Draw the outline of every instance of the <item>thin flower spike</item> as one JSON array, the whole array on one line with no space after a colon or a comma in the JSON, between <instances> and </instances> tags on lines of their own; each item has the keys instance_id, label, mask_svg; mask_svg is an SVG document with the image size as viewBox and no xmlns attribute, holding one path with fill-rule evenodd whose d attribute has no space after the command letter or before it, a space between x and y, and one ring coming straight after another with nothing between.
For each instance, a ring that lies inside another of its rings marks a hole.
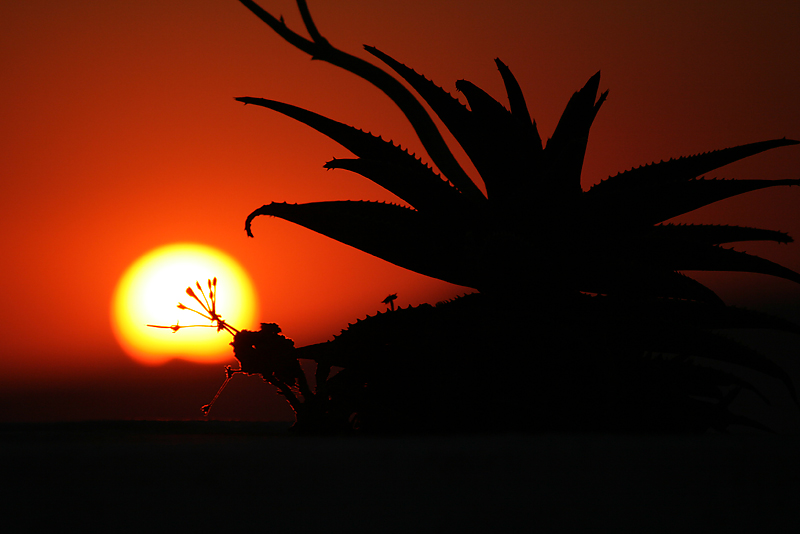
<instances>
[{"instance_id":1,"label":"thin flower spike","mask_svg":"<svg viewBox=\"0 0 800 534\"><path fill-rule=\"evenodd\" d=\"M203 325L187 325L181 326L177 324L172 326L150 325L146 326L157 328L171 328L175 334L179 328L196 327L216 327L218 332L224 329L232 335L234 335L240 331L228 324L216 311L216 298L215 294L216 284L216 278L214 278L213 285L210 279L207 281L210 288L210 301L206 298L202 288L197 281L196 286L201 293L205 302L201 301L191 287L187 287L186 294L195 299L206 313L201 312L195 309L189 307L179 302L176 306L182 310L187 310L195 313L209 320L211 324Z\"/></svg>"},{"instance_id":2,"label":"thin flower spike","mask_svg":"<svg viewBox=\"0 0 800 534\"><path fill-rule=\"evenodd\" d=\"M204 416L208 416L211 409L225 388L228 384L234 374L242 371L234 371L230 365L225 367L226 374L226 378L223 383L214 396L209 404L202 406L201 409L203 412Z\"/></svg>"},{"instance_id":3,"label":"thin flower spike","mask_svg":"<svg viewBox=\"0 0 800 534\"><path fill-rule=\"evenodd\" d=\"M208 279L207 282L209 294L209 298L211 302L211 309L212 313L215 313L215 292L210 279Z\"/></svg>"},{"instance_id":4,"label":"thin flower spike","mask_svg":"<svg viewBox=\"0 0 800 534\"><path fill-rule=\"evenodd\" d=\"M203 296L203 300L201 301L190 287L187 287L186 293L194 298L207 313L208 315L202 313L195 310L189 309L207 318L212 321L216 321L216 315L211 309L205 295L198 281L196 285L200 291L202 296Z\"/></svg>"},{"instance_id":5,"label":"thin flower spike","mask_svg":"<svg viewBox=\"0 0 800 534\"><path fill-rule=\"evenodd\" d=\"M197 297L191 287L187 287L186 292L187 295L196 300L202 305L202 304Z\"/></svg>"},{"instance_id":6,"label":"thin flower spike","mask_svg":"<svg viewBox=\"0 0 800 534\"><path fill-rule=\"evenodd\" d=\"M177 323L174 325L169 326L148 324L145 326L149 327L167 329L171 329L173 333L175 333L181 328L183 328Z\"/></svg>"},{"instance_id":7,"label":"thin flower spike","mask_svg":"<svg viewBox=\"0 0 800 534\"><path fill-rule=\"evenodd\" d=\"M195 313L209 320L209 321L213 321L214 320L212 316L187 306L184 306L184 307L180 309L184 309Z\"/></svg>"},{"instance_id":8,"label":"thin flower spike","mask_svg":"<svg viewBox=\"0 0 800 534\"><path fill-rule=\"evenodd\" d=\"M196 281L196 286L200 292L202 296L205 303L205 304L204 308L209 311L210 311L211 307L207 298L206 297L205 293L202 288L199 282L200 281Z\"/></svg>"}]
</instances>

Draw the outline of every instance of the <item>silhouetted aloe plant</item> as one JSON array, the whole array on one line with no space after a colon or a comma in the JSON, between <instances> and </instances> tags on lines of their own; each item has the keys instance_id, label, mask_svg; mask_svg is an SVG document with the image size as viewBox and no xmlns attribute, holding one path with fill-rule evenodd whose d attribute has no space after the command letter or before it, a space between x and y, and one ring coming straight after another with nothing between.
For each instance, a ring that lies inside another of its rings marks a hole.
<instances>
[{"instance_id":1,"label":"silhouetted aloe plant","mask_svg":"<svg viewBox=\"0 0 800 534\"><path fill-rule=\"evenodd\" d=\"M784 371L756 352L712 333L714 329L734 327L777 328L799 333L797 326L767 315L726 306L712 290L680 272L690 270L748 272L773 275L800 283L800 274L772 262L721 245L754 240L788 243L792 239L783 232L734 226L663 224L666 220L720 200L762 188L800 184L800 180L720 180L703 178L714 169L769 149L799 143L785 138L754 143L643 166L615 175L584 191L581 187L581 173L590 127L608 94L598 94L600 74L595 74L569 101L551 137L543 142L516 80L505 63L495 60L506 89L511 111L475 85L462 79L455 86L466 98L469 108L426 78L372 46L364 48L408 83L439 117L474 164L487 189L485 196L460 166L419 100L389 72L333 47L317 30L304 0L297 2L310 39L304 38L250 0L240 1L294 47L361 77L383 91L405 114L441 175L394 143L290 104L245 96L235 100L272 109L306 124L341 144L357 157L327 161L326 169L344 169L363 175L407 202L410 207L375 202L338 201L301 204L269 203L249 214L245 227L250 237L253 218L266 214L291 221L410 270L478 290L481 294L438 306L392 310L362 322L374 329L353 326L329 343L296 349L297 356L318 361L318 385L326 380L332 366L345 367L327 386L329 399L377 428L389 421L410 427L464 426L482 406L506 424L616 428L702 428L746 422L724 411L734 392L750 385L729 374L699 365L688 357L715 359L745 366L782 380L796 400L793 384ZM522 311L517 303L521 291L532 306ZM488 389L488 400L473 401L478 389Z\"/></svg>"}]
</instances>

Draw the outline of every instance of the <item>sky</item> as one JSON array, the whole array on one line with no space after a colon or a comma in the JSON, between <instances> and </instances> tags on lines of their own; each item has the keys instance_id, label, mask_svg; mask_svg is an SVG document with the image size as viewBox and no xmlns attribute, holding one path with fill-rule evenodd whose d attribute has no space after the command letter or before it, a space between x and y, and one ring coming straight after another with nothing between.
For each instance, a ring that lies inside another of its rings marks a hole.
<instances>
[{"instance_id":1,"label":"sky","mask_svg":"<svg viewBox=\"0 0 800 534\"><path fill-rule=\"evenodd\" d=\"M255 239L247 238L242 226L248 213L266 203L356 199L398 202L397 198L358 175L321 168L331 157L349 157L348 151L310 128L273 112L233 101L234 96L253 96L285 101L389 138L427 159L411 128L387 97L363 80L295 50L235 0L73 0L0 1L0 112L1 226L4 318L0 326L0 421L105 418L197 418L224 378L223 364L199 365L176 361L157 367L141 367L124 354L112 332L109 315L113 290L127 267L148 251L173 242L194 242L217 247L238 260L254 279L262 322L277 322L297 346L326 341L355 319L384 310L383 297L396 292L401 306L448 299L471 290L407 271L288 222L260 217L254 224ZM337 48L371 60L361 45L372 44L455 94L455 80L469 79L505 104L503 85L492 59L499 56L515 74L544 138L551 134L569 97L600 69L602 89L611 91L592 129L581 182L584 188L620 171L654 161L778 137L800 138L800 4L792 1L509 1L308 1L320 32ZM680 217L679 222L749 225L785 231L800 239L800 188L772 188L727 200ZM758 308L800 322L800 288L787 281L756 275L697 275L730 304ZM215 409L217 418L287 419L291 415L269 388L254 377L236 377ZM786 146L720 169L713 176L721 178L797 178L800 174L800 148ZM745 243L738 247L800 271L800 246ZM305 35L296 6L288 0L262 0L260 5ZM789 368L800 381L800 366L788 361ZM783 357L797 352L782 345Z\"/></svg>"}]
</instances>

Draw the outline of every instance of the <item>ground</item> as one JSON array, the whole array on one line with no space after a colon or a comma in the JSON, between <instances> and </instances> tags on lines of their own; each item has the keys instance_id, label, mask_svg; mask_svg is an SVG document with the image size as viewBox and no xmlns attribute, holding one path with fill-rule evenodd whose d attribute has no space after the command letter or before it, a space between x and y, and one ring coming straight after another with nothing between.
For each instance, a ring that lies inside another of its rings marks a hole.
<instances>
[{"instance_id":1,"label":"ground","mask_svg":"<svg viewBox=\"0 0 800 534\"><path fill-rule=\"evenodd\" d=\"M520 434L402 437L315 438L289 435L284 424L217 422L112 422L0 425L3 485L12 498L3 500L5 532L29 532L45 526L111 532L173 531L200 532L231 532L242 527L274 532L348 531L392 532L795 532L800 518L800 437L765 435L652 436Z\"/></svg>"}]
</instances>

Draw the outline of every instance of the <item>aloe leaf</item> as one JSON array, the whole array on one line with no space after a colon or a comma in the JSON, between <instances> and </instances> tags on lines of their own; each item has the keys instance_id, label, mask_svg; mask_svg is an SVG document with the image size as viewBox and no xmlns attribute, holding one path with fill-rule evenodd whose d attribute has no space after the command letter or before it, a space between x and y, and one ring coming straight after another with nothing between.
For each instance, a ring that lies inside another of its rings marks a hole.
<instances>
[{"instance_id":1,"label":"aloe leaf","mask_svg":"<svg viewBox=\"0 0 800 534\"><path fill-rule=\"evenodd\" d=\"M474 133L462 131L470 128L470 110L449 93L433 82L409 67L376 48L371 46L364 46L365 50L388 65L417 91L454 135Z\"/></svg>"},{"instance_id":2,"label":"aloe leaf","mask_svg":"<svg viewBox=\"0 0 800 534\"><path fill-rule=\"evenodd\" d=\"M593 264L591 272L579 277L577 287L579 291L601 295L622 296L636 299L637 306L642 299L661 298L682 299L702 302L711 304L715 306L724 306L724 303L714 291L701 283L681 273L665 269L657 270L641 270L621 262L610 265Z\"/></svg>"},{"instance_id":3,"label":"aloe leaf","mask_svg":"<svg viewBox=\"0 0 800 534\"><path fill-rule=\"evenodd\" d=\"M748 427L770 434L775 433L772 429L765 425L748 417L737 414L728 413L726 416L728 426L735 425Z\"/></svg>"},{"instance_id":4,"label":"aloe leaf","mask_svg":"<svg viewBox=\"0 0 800 534\"><path fill-rule=\"evenodd\" d=\"M452 134L468 155L482 177L485 172L491 172L491 166L488 160L489 155L482 144L482 135L477 127L469 109L456 98L439 86L414 70L374 47L364 46L365 50L385 63L411 85L414 89L428 104Z\"/></svg>"},{"instance_id":5,"label":"aloe leaf","mask_svg":"<svg viewBox=\"0 0 800 534\"><path fill-rule=\"evenodd\" d=\"M583 300L582 307L587 314L583 319L604 332L622 331L625 338L642 351L677 354L682 358L699 356L744 366L783 380L792 389L790 377L770 360L752 349L713 332L723 329L758 328L776 329L800 335L800 326L785 320L764 313L733 307L685 300L669 299L634 300L612 296L599 296ZM763 398L760 392L748 382L718 369L709 369L691 362L673 358L660 364L656 359L652 364L689 378L695 377L718 386L736 385L753 391ZM674 378L665 378L669 382L677 382Z\"/></svg>"},{"instance_id":6,"label":"aloe leaf","mask_svg":"<svg viewBox=\"0 0 800 534\"><path fill-rule=\"evenodd\" d=\"M353 159L349 158L336 158L323 165L327 169L344 169L362 175L391 192L418 210L430 214L448 214L463 204L463 199L455 188L448 182L442 179L431 169L420 162L418 166L404 167L388 164L383 160L364 158Z\"/></svg>"},{"instance_id":7,"label":"aloe leaf","mask_svg":"<svg viewBox=\"0 0 800 534\"><path fill-rule=\"evenodd\" d=\"M581 192L580 182L581 172L591 126L596 115L607 96L607 90L597 98L600 78L600 71L588 80L584 87L572 95L552 136L547 142L545 148L545 166L548 170L545 179L550 183L542 184L547 190L570 194Z\"/></svg>"},{"instance_id":8,"label":"aloe leaf","mask_svg":"<svg viewBox=\"0 0 800 534\"><path fill-rule=\"evenodd\" d=\"M512 115L522 124L524 128L530 130L529 135L532 141L532 148L536 151L540 151L543 149L542 144L535 121L531 117L525 101L524 95L519 84L510 69L497 57L495 61L504 83L506 90Z\"/></svg>"},{"instance_id":9,"label":"aloe leaf","mask_svg":"<svg viewBox=\"0 0 800 534\"><path fill-rule=\"evenodd\" d=\"M406 173L406 183L401 186L403 196L383 183L375 182L411 203L403 194L419 200L430 193L440 198L444 195L450 196L446 201L451 204L467 199L461 199L457 189L450 187L444 190L441 178L412 154L388 141L353 127L296 106L266 99L245 97L235 99L246 104L252 104L274 110L303 123L331 138L361 158L383 161L386 166L393 166L401 173ZM398 183L390 180L385 183L397 189Z\"/></svg>"},{"instance_id":10,"label":"aloe leaf","mask_svg":"<svg viewBox=\"0 0 800 534\"><path fill-rule=\"evenodd\" d=\"M798 403L797 393L790 376L783 369L754 349L715 333L700 330L678 329L671 329L667 332L655 333L648 338L661 345L653 350L660 352L669 352L706 358L742 366L765 374L782 381L787 388L794 401Z\"/></svg>"},{"instance_id":11,"label":"aloe leaf","mask_svg":"<svg viewBox=\"0 0 800 534\"><path fill-rule=\"evenodd\" d=\"M640 309L643 315L650 317L655 323L663 323L672 322L685 327L703 328L709 330L732 329L772 329L800 335L800 326L784 319L763 312L732 306L721 307L701 302L671 299L663 299L640 304Z\"/></svg>"},{"instance_id":12,"label":"aloe leaf","mask_svg":"<svg viewBox=\"0 0 800 534\"><path fill-rule=\"evenodd\" d=\"M769 399L751 383L735 375L716 368L699 365L691 358L674 357L662 360L656 359L650 360L660 373L663 379L689 395L714 399L723 402L726 396L723 392L723 388L734 387L751 391L767 404L770 404Z\"/></svg>"},{"instance_id":13,"label":"aloe leaf","mask_svg":"<svg viewBox=\"0 0 800 534\"><path fill-rule=\"evenodd\" d=\"M415 210L391 204L360 201L332 201L301 204L271 203L255 210L247 218L244 229L252 238L251 225L254 218L263 215L277 217L297 224L404 268L429 276L460 285L475 287L478 283L473 266L474 262L465 243L452 234L448 227L437 228L427 216Z\"/></svg>"},{"instance_id":14,"label":"aloe leaf","mask_svg":"<svg viewBox=\"0 0 800 534\"><path fill-rule=\"evenodd\" d=\"M464 171L441 136L435 124L423 106L405 86L387 72L364 60L335 48L317 32L307 8L304 3L298 4L307 28L312 35L313 41L304 38L287 27L282 20L278 20L251 0L239 0L252 12L289 43L315 58L339 67L364 79L380 90L398 106L414 129L428 154L438 169L469 198L476 201L484 199L483 194Z\"/></svg>"},{"instance_id":15,"label":"aloe leaf","mask_svg":"<svg viewBox=\"0 0 800 534\"><path fill-rule=\"evenodd\" d=\"M638 188L645 184L653 185L691 180L726 165L764 151L783 146L799 144L798 141L782 138L743 145L650 164L622 172L593 186L586 193L610 195Z\"/></svg>"},{"instance_id":16,"label":"aloe leaf","mask_svg":"<svg viewBox=\"0 0 800 534\"><path fill-rule=\"evenodd\" d=\"M674 298L664 299L637 300L634 307L630 300L611 296L598 296L587 300L582 304L593 313L623 318L622 322L637 321L646 316L648 322L661 325L667 325L671 328L681 329L685 328L714 330L731 329L772 329L800 335L800 325L763 312L732 306L721 306L716 303Z\"/></svg>"},{"instance_id":17,"label":"aloe leaf","mask_svg":"<svg viewBox=\"0 0 800 534\"><path fill-rule=\"evenodd\" d=\"M721 200L742 194L770 187L800 185L800 179L766 180L738 180L692 179L688 181L666 184L643 184L637 187L631 186L624 192L618 191L613 195L595 194L590 190L584 196L587 209L609 224L621 223L624 219L625 225L652 225L684 214Z\"/></svg>"},{"instance_id":18,"label":"aloe leaf","mask_svg":"<svg viewBox=\"0 0 800 534\"><path fill-rule=\"evenodd\" d=\"M473 83L463 79L456 81L456 88L465 95L469 104L472 113L478 116L488 118L501 124L508 125L512 124L512 116L510 111L490 95Z\"/></svg>"},{"instance_id":19,"label":"aloe leaf","mask_svg":"<svg viewBox=\"0 0 800 534\"><path fill-rule=\"evenodd\" d=\"M740 251L725 248L718 246L709 246L683 243L678 246L646 250L640 249L640 253L644 261L665 268L677 271L720 271L743 272L771 275L789 280L800 284L800 274L790 269L766 259Z\"/></svg>"},{"instance_id":20,"label":"aloe leaf","mask_svg":"<svg viewBox=\"0 0 800 534\"><path fill-rule=\"evenodd\" d=\"M469 81L458 80L455 87L464 94L470 106L473 125L479 136L479 146L482 153L480 161L487 163L479 171L485 183L491 200L505 204L519 200L519 196L531 194L525 189L533 186L531 178L539 168L538 153L535 143L530 136L531 132L530 128L526 129L506 108L487 93Z\"/></svg>"},{"instance_id":21,"label":"aloe leaf","mask_svg":"<svg viewBox=\"0 0 800 534\"><path fill-rule=\"evenodd\" d=\"M699 365L692 365L691 374L701 382L709 384L719 387L725 387L734 386L752 392L762 400L767 405L771 404L768 398L757 388L751 383L734 374L713 368Z\"/></svg>"},{"instance_id":22,"label":"aloe leaf","mask_svg":"<svg viewBox=\"0 0 800 534\"><path fill-rule=\"evenodd\" d=\"M541 139L533 138L531 129L512 117L504 107L487 94L468 82L457 82L457 88L464 89L473 111L471 111L449 93L420 74L374 47L364 47L367 51L388 65L413 87L435 112L465 151L484 181L490 198L498 202L520 195L519 188L527 186L522 178L531 174L536 162L535 155L541 151Z\"/></svg>"},{"instance_id":23,"label":"aloe leaf","mask_svg":"<svg viewBox=\"0 0 800 534\"><path fill-rule=\"evenodd\" d=\"M700 244L713 245L747 241L773 241L779 243L790 243L794 240L784 232L757 228L725 225L687 224L663 224L652 227L651 234L655 239L665 239L689 241Z\"/></svg>"}]
</instances>

